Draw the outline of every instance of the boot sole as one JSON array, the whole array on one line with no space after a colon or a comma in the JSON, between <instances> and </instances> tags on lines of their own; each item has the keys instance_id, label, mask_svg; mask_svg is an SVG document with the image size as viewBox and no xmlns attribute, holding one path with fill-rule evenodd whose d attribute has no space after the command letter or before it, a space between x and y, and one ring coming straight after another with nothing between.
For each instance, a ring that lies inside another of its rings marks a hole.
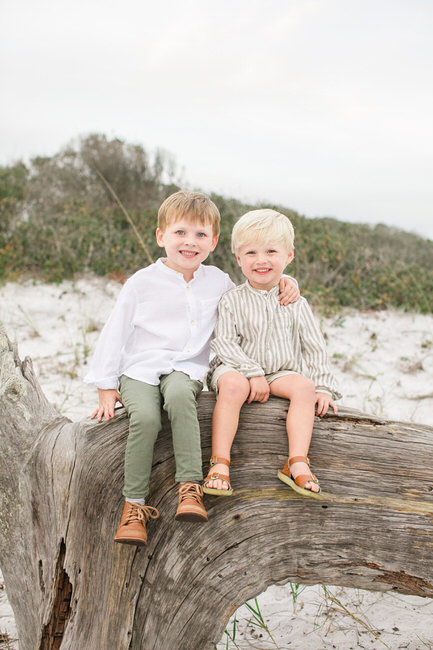
<instances>
[{"instance_id":1,"label":"boot sole","mask_svg":"<svg viewBox=\"0 0 433 650\"><path fill-rule=\"evenodd\" d=\"M187 512L189 513L176 513L175 518L175 519L179 521L204 523L208 521L208 517L202 514L191 512Z\"/></svg>"},{"instance_id":2,"label":"boot sole","mask_svg":"<svg viewBox=\"0 0 433 650\"><path fill-rule=\"evenodd\" d=\"M114 538L115 542L123 544L140 546L144 546L148 543L138 538L135 539L133 538Z\"/></svg>"}]
</instances>

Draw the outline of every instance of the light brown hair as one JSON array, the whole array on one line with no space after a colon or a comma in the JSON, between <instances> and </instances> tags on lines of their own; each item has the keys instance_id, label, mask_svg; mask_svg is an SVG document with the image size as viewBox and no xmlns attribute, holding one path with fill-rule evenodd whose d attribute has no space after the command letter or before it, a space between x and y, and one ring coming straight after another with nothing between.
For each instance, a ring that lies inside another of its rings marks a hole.
<instances>
[{"instance_id":1,"label":"light brown hair","mask_svg":"<svg viewBox=\"0 0 433 650\"><path fill-rule=\"evenodd\" d=\"M185 191L181 190L167 197L161 205L158 212L158 227L163 233L170 223L183 219L193 222L197 222L203 225L212 225L212 230L213 236L219 235L220 227L220 214L218 208L209 197L202 193Z\"/></svg>"}]
</instances>

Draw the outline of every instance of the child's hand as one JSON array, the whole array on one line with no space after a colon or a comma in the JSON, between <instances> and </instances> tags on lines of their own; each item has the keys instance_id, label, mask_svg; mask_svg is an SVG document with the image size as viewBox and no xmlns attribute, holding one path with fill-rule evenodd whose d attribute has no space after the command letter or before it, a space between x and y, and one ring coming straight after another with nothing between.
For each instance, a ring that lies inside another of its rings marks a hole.
<instances>
[{"instance_id":1,"label":"child's hand","mask_svg":"<svg viewBox=\"0 0 433 650\"><path fill-rule=\"evenodd\" d=\"M300 292L297 284L290 279L286 277L282 277L279 283L279 287L280 291L279 300L280 304L284 306L290 303L294 303L298 300L300 296Z\"/></svg>"},{"instance_id":2,"label":"child's hand","mask_svg":"<svg viewBox=\"0 0 433 650\"><path fill-rule=\"evenodd\" d=\"M122 404L120 395L118 391L114 389L98 389L99 397L99 406L90 416L92 419L96 417L98 422L102 421L103 416L108 422L114 415L114 409L118 400Z\"/></svg>"},{"instance_id":3,"label":"child's hand","mask_svg":"<svg viewBox=\"0 0 433 650\"><path fill-rule=\"evenodd\" d=\"M320 392L316 392L316 414L321 417L322 417L327 413L330 406L331 406L335 414L338 412L338 408L332 399L330 395Z\"/></svg>"},{"instance_id":4,"label":"child's hand","mask_svg":"<svg viewBox=\"0 0 433 650\"><path fill-rule=\"evenodd\" d=\"M270 391L269 385L267 381L264 376L257 376L249 379L250 389L250 393L248 398L247 403L252 403L250 402L257 401L263 403L267 401L269 397Z\"/></svg>"}]
</instances>

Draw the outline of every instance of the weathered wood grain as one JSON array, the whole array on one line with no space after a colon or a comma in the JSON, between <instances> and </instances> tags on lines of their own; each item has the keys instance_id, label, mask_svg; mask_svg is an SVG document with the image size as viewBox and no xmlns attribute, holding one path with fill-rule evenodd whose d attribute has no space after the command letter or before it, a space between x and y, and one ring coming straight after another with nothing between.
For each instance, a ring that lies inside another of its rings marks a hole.
<instances>
[{"instance_id":1,"label":"weathered wood grain","mask_svg":"<svg viewBox=\"0 0 433 650\"><path fill-rule=\"evenodd\" d=\"M156 447L149 504L158 508L162 516L148 525L149 543L144 549L114 544L112 540L122 508L123 457L129 421L121 408L112 422L98 424L88 419L75 424L60 416L46 399L34 375L30 360L21 362L3 332L0 336L0 562L19 631L21 649L104 650L181 648L185 650L211 650L221 637L226 620L237 607L271 585L294 581L306 584L324 583L378 590L388 590L433 597L433 428L388 421L348 409L316 421L310 453L313 468L325 490L323 500L301 498L275 477L288 455L285 428L287 401L273 397L265 404L245 405L233 449L231 474L235 494L230 498L205 497L210 521L202 525L174 521L177 500L170 429L166 419ZM199 400L205 471L210 453L210 425L215 395L203 392Z\"/></svg>"}]
</instances>

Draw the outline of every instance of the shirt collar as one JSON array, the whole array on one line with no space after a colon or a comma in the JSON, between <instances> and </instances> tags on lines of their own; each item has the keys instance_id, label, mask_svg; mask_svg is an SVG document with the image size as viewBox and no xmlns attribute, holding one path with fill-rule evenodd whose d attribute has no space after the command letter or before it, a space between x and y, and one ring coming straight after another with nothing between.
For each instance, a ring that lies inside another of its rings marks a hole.
<instances>
[{"instance_id":1,"label":"shirt collar","mask_svg":"<svg viewBox=\"0 0 433 650\"><path fill-rule=\"evenodd\" d=\"M248 279L244 284L247 288L250 291L257 294L266 295L278 296L279 294L279 285L277 285L270 290L269 291L260 289L253 288L249 282Z\"/></svg>"},{"instance_id":2,"label":"shirt collar","mask_svg":"<svg viewBox=\"0 0 433 650\"><path fill-rule=\"evenodd\" d=\"M182 273L170 268L165 264L166 258L159 258L155 263L160 270L172 276L182 280L187 284L190 284L200 277L204 272L201 264L195 272L192 280L188 283L185 281Z\"/></svg>"}]
</instances>

